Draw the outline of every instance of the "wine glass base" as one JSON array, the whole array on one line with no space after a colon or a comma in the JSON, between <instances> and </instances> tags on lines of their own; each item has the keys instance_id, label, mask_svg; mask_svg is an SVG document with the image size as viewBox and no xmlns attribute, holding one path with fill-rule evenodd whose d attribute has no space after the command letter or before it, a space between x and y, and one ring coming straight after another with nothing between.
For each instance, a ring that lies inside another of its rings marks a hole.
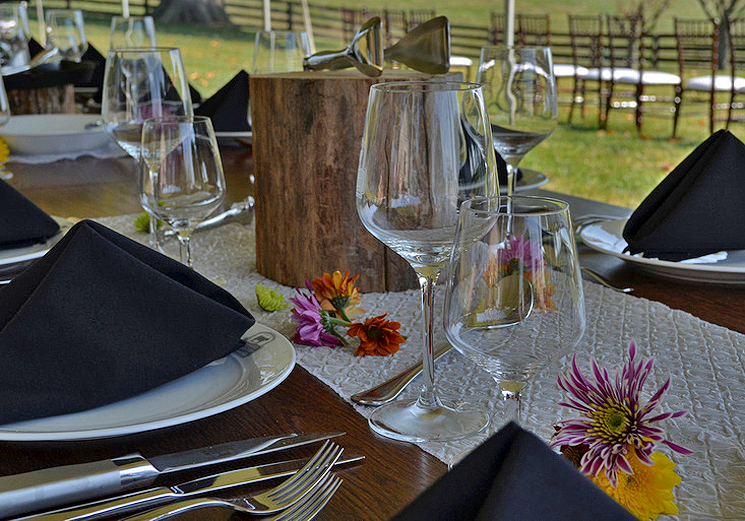
<instances>
[{"instance_id":1,"label":"wine glass base","mask_svg":"<svg viewBox=\"0 0 745 521\"><path fill-rule=\"evenodd\" d=\"M455 402L441 399L435 407L425 407L417 399L392 402L377 408L369 419L369 425L374 432L383 436L401 441L414 442L445 441L461 439L475 434L482 431L489 425L490 415L482 407L465 402Z\"/></svg>"}]
</instances>

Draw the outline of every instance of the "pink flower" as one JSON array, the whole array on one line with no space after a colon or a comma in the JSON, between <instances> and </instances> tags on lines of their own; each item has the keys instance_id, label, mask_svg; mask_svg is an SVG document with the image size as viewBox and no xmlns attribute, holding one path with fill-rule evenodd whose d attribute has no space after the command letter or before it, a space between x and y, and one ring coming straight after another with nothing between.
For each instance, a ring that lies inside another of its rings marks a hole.
<instances>
[{"instance_id":1,"label":"pink flower","mask_svg":"<svg viewBox=\"0 0 745 521\"><path fill-rule=\"evenodd\" d=\"M296 328L296 333L293 339L294 342L313 346L337 346L342 345L341 339L327 332L322 324L321 305L313 293L312 287L309 281L306 281L306 286L310 292L306 294L295 288L298 295L289 299L296 307L292 309L292 320L298 324Z\"/></svg>"},{"instance_id":2,"label":"pink flower","mask_svg":"<svg viewBox=\"0 0 745 521\"><path fill-rule=\"evenodd\" d=\"M500 248L497 253L497 263L506 274L518 273L525 274L542 270L544 264L544 260L541 248L541 244L537 241L527 240L522 236L509 235L507 239L505 248Z\"/></svg>"},{"instance_id":3,"label":"pink flower","mask_svg":"<svg viewBox=\"0 0 745 521\"><path fill-rule=\"evenodd\" d=\"M599 477L602 470L614 488L618 483L618 470L628 474L634 473L627 457L628 450L633 449L641 462L647 465L654 465L651 456L660 441L674 451L683 454L691 454L692 452L667 440L662 429L651 424L670 418L683 416L687 411L652 413L659 404L662 396L670 386L670 377L645 405L641 405L641 391L654 363L653 359L636 358L636 346L632 341L629 348L629 359L612 380L607 370L599 367L593 358L591 364L594 381L587 380L578 368L575 355L571 369L566 376L559 376L558 381L560 388L568 394L567 401L558 404L579 411L581 417L562 422L551 443L552 447L588 445L588 449L580 459L580 470L587 475Z\"/></svg>"}]
</instances>

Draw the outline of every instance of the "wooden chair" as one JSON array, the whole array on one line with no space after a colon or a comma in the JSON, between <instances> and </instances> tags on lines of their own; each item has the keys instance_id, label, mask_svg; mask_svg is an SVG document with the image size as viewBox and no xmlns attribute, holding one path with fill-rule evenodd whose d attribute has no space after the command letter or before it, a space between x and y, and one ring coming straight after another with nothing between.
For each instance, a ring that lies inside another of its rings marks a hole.
<instances>
[{"instance_id":1,"label":"wooden chair","mask_svg":"<svg viewBox=\"0 0 745 521\"><path fill-rule=\"evenodd\" d=\"M517 29L516 42L520 45L543 46L551 46L550 15L530 15L518 14L517 19Z\"/></svg>"},{"instance_id":2,"label":"wooden chair","mask_svg":"<svg viewBox=\"0 0 745 521\"><path fill-rule=\"evenodd\" d=\"M745 19L733 19L728 22L727 29L730 73L733 79L730 85L731 89L729 99L726 105L726 117L722 118L715 118L715 120L721 119L726 121L725 127L728 128L731 122L741 122L745 121L745 116L735 116L735 110L744 109L745 105L744 101L738 101L738 97L745 95L745 80L738 75L738 72L745 70Z\"/></svg>"},{"instance_id":3,"label":"wooden chair","mask_svg":"<svg viewBox=\"0 0 745 521\"><path fill-rule=\"evenodd\" d=\"M678 56L679 74L684 80L677 89L673 130L673 138L677 137L677 129L685 94L690 91L706 93L710 133L714 132L715 122L719 119L716 113L718 109L727 108L727 122L732 117L731 112L734 99L737 93L745 88L745 78L733 75L737 68L737 61L730 61L729 70L722 72L719 66L720 23L716 20L683 20L675 18L674 23ZM727 105L717 104L717 94L729 94L730 101ZM690 75L697 68L703 68L709 74L697 75ZM740 54L732 52L733 56ZM734 31L740 30L735 26Z\"/></svg>"},{"instance_id":4,"label":"wooden chair","mask_svg":"<svg viewBox=\"0 0 745 521\"><path fill-rule=\"evenodd\" d=\"M598 115L599 121L603 114L602 105L603 101L601 71L604 65L603 46L603 21L601 16L579 16L569 14L568 18L572 53L572 62L570 71L573 77L573 84L570 109L568 121L572 122L575 106L580 105L582 117L584 118L585 114L586 99L588 91L588 84L592 86L592 91L596 94L600 111ZM555 66L554 73L558 72Z\"/></svg>"},{"instance_id":5,"label":"wooden chair","mask_svg":"<svg viewBox=\"0 0 745 521\"><path fill-rule=\"evenodd\" d=\"M492 45L497 45L506 43L506 22L505 15L493 11L490 13L491 17L491 22L489 34L489 43Z\"/></svg>"}]
</instances>

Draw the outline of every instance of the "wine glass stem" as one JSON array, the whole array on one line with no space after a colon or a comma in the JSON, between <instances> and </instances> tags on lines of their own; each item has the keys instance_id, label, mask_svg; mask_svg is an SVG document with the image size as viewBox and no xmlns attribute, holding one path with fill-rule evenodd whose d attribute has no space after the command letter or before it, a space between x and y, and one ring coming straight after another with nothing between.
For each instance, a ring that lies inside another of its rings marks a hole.
<instances>
[{"instance_id":1,"label":"wine glass stem","mask_svg":"<svg viewBox=\"0 0 745 521\"><path fill-rule=\"evenodd\" d=\"M501 393L505 404L506 412L505 417L508 421L511 420L520 423L521 419L522 397L521 391L514 392L502 388Z\"/></svg>"},{"instance_id":2,"label":"wine glass stem","mask_svg":"<svg viewBox=\"0 0 745 521\"><path fill-rule=\"evenodd\" d=\"M179 240L180 258L181 262L186 265L190 268L193 268L191 253L190 234L180 232L177 234L178 242Z\"/></svg>"},{"instance_id":3,"label":"wine glass stem","mask_svg":"<svg viewBox=\"0 0 745 521\"><path fill-rule=\"evenodd\" d=\"M436 280L433 276L418 275L421 290L423 318L423 369L424 383L419 399L419 403L422 407L429 408L436 408L439 404L439 399L436 393L434 379L433 336L433 328L434 294Z\"/></svg>"},{"instance_id":4,"label":"wine glass stem","mask_svg":"<svg viewBox=\"0 0 745 521\"><path fill-rule=\"evenodd\" d=\"M507 171L507 195L511 196L515 194L516 182L517 180L518 166L520 159L519 157L516 158L505 158L506 165Z\"/></svg>"}]
</instances>

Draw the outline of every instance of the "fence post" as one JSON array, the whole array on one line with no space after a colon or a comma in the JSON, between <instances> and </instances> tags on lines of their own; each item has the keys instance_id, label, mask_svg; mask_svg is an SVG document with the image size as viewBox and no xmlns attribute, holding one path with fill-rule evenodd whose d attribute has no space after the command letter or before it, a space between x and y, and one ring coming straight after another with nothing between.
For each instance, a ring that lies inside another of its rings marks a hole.
<instances>
[{"instance_id":1,"label":"fence post","mask_svg":"<svg viewBox=\"0 0 745 521\"><path fill-rule=\"evenodd\" d=\"M291 31L293 30L293 3L288 1L287 6L288 26L288 30Z\"/></svg>"}]
</instances>

